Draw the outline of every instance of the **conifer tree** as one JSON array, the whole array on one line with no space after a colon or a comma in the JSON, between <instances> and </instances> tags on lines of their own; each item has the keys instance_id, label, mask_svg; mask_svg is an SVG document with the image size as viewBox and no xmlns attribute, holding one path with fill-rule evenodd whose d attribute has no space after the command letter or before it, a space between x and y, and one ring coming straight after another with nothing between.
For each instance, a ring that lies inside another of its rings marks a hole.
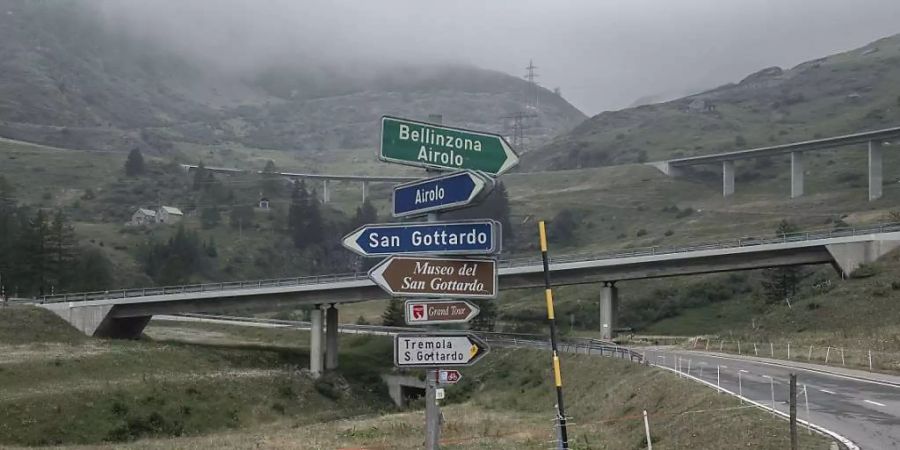
<instances>
[{"instance_id":1,"label":"conifer tree","mask_svg":"<svg viewBox=\"0 0 900 450\"><path fill-rule=\"evenodd\" d=\"M57 289L66 285L73 275L76 258L76 241L74 228L68 221L61 210L57 210L49 224L47 240L47 248L48 256L47 263L48 281Z\"/></svg>"},{"instance_id":2,"label":"conifer tree","mask_svg":"<svg viewBox=\"0 0 900 450\"><path fill-rule=\"evenodd\" d=\"M124 166L125 174L128 176L137 176L143 174L145 170L144 160L141 151L136 147L130 151Z\"/></svg>"},{"instance_id":3,"label":"conifer tree","mask_svg":"<svg viewBox=\"0 0 900 450\"><path fill-rule=\"evenodd\" d=\"M771 304L789 300L796 296L799 284L808 274L800 266L788 266L766 269L762 271L763 280L762 285L766 301ZM796 225L786 220L782 220L776 230L776 237L781 238L792 233L796 233L800 229Z\"/></svg>"},{"instance_id":4,"label":"conifer tree","mask_svg":"<svg viewBox=\"0 0 900 450\"><path fill-rule=\"evenodd\" d=\"M382 322L383 326L405 326L404 311L404 301L397 299L391 299L382 315Z\"/></svg>"}]
</instances>

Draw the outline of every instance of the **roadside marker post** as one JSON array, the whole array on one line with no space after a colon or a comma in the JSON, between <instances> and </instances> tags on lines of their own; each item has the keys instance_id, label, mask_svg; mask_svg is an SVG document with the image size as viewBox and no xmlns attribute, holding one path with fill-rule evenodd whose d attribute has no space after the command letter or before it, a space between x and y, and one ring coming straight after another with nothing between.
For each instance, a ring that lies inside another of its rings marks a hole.
<instances>
[{"instance_id":1,"label":"roadside marker post","mask_svg":"<svg viewBox=\"0 0 900 450\"><path fill-rule=\"evenodd\" d=\"M557 420L559 428L559 436L561 449L569 450L567 427L567 420L565 412L563 394L563 385L559 358L558 353L558 332L555 321L554 306L550 278L548 250L545 221L539 221L540 246L542 258L544 277L545 297L547 312L547 316L550 327L552 358L552 366L557 397L557 409L558 413Z\"/></svg>"}]
</instances>

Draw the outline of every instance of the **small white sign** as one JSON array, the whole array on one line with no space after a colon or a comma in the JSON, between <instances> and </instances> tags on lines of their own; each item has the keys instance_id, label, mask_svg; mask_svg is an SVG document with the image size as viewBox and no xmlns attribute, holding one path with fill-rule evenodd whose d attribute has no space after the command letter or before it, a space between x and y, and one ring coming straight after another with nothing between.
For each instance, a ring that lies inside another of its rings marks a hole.
<instances>
[{"instance_id":1,"label":"small white sign","mask_svg":"<svg viewBox=\"0 0 900 450\"><path fill-rule=\"evenodd\" d=\"M445 392L444 388L436 388L435 392L435 396L436 400L443 400L445 397Z\"/></svg>"}]
</instances>

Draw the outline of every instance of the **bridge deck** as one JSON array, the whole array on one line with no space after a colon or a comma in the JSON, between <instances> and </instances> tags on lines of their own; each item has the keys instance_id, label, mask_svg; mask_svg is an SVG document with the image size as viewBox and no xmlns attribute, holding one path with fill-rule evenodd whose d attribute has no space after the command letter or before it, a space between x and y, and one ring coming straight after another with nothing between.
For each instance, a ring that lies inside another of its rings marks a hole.
<instances>
[{"instance_id":1,"label":"bridge deck","mask_svg":"<svg viewBox=\"0 0 900 450\"><path fill-rule=\"evenodd\" d=\"M770 239L743 238L688 246L656 247L553 257L550 266L555 284L559 285L662 277L801 264L839 263L833 249L846 244L893 242L900 244L900 223L842 230L792 234ZM158 313L204 311L214 302L224 307L247 306L249 300L263 302L270 306L279 303L345 303L387 298L363 273L247 281L55 295L42 298L41 303L67 302L81 306L117 305L118 315L127 316ZM542 266L538 257L500 261L501 289L512 289L537 286L542 279ZM174 308L167 312L164 304Z\"/></svg>"}]
</instances>

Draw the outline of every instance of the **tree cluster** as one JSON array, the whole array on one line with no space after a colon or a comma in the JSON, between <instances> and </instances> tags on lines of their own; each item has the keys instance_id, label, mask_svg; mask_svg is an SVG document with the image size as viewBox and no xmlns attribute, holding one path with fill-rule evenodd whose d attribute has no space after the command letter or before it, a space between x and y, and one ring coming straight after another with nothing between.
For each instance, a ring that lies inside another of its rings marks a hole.
<instances>
[{"instance_id":1,"label":"tree cluster","mask_svg":"<svg viewBox=\"0 0 900 450\"><path fill-rule=\"evenodd\" d=\"M290 206L288 213L288 228L295 247L302 250L320 244L325 233L324 224L318 202L315 195L315 189L311 192L307 190L305 182L301 181L293 183Z\"/></svg>"},{"instance_id":2,"label":"tree cluster","mask_svg":"<svg viewBox=\"0 0 900 450\"><path fill-rule=\"evenodd\" d=\"M189 282L191 276L207 268L209 258L217 257L217 250L213 241L203 242L197 232L185 229L183 225L180 225L174 235L164 243L150 242L144 250L142 260L145 272L158 284L163 285L183 284Z\"/></svg>"},{"instance_id":3,"label":"tree cluster","mask_svg":"<svg viewBox=\"0 0 900 450\"><path fill-rule=\"evenodd\" d=\"M111 265L100 249L78 245L72 224L61 210L50 213L43 210L33 210L17 204L13 187L4 178L0 176L0 284L8 296L20 296L45 295L66 291L96 290L108 288L112 281Z\"/></svg>"}]
</instances>

